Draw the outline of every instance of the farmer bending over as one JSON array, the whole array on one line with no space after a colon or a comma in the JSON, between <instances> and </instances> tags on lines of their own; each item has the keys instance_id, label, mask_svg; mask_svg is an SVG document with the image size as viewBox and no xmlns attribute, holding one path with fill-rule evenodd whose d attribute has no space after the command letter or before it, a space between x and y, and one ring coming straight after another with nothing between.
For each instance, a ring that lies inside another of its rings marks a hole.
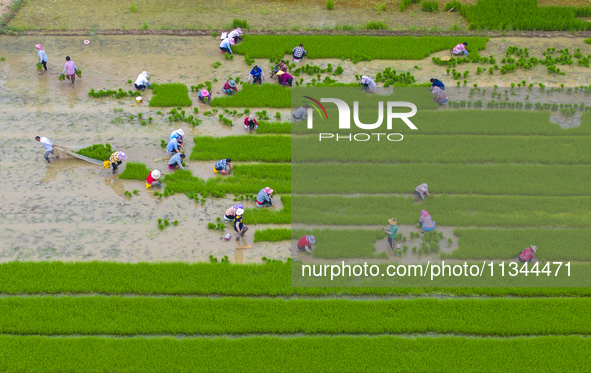
<instances>
[{"instance_id":1,"label":"farmer bending over","mask_svg":"<svg viewBox=\"0 0 591 373\"><path fill-rule=\"evenodd\" d=\"M271 199L273 191L273 190L268 187L265 187L258 193L256 203L257 203L257 207L268 207L272 206L272 202Z\"/></svg>"},{"instance_id":2,"label":"farmer bending over","mask_svg":"<svg viewBox=\"0 0 591 373\"><path fill-rule=\"evenodd\" d=\"M466 49L467 45L468 45L467 42L465 42L455 46L452 51L453 54L458 56L465 55L469 55L469 54Z\"/></svg>"},{"instance_id":3,"label":"farmer bending over","mask_svg":"<svg viewBox=\"0 0 591 373\"><path fill-rule=\"evenodd\" d=\"M236 84L234 80L230 79L224 84L223 89L225 93L229 94L238 93L238 88L237 90Z\"/></svg>"},{"instance_id":4,"label":"farmer bending over","mask_svg":"<svg viewBox=\"0 0 591 373\"><path fill-rule=\"evenodd\" d=\"M185 168L182 164L182 163L185 158L185 154L181 153L175 153L170 159L168 163L168 167L169 169L174 170L178 167L184 170Z\"/></svg>"},{"instance_id":5,"label":"farmer bending over","mask_svg":"<svg viewBox=\"0 0 591 373\"><path fill-rule=\"evenodd\" d=\"M146 87L150 87L151 86L148 80L148 73L144 70L142 73L138 75L138 77L135 82L134 85L137 90L143 91Z\"/></svg>"},{"instance_id":6,"label":"farmer bending over","mask_svg":"<svg viewBox=\"0 0 591 373\"><path fill-rule=\"evenodd\" d=\"M425 199L425 195L428 196L429 196L428 189L428 185L425 183L423 183L416 187L414 191L415 195L416 195L423 200Z\"/></svg>"},{"instance_id":7,"label":"farmer bending over","mask_svg":"<svg viewBox=\"0 0 591 373\"><path fill-rule=\"evenodd\" d=\"M286 83L290 85L288 86L292 86L293 78L290 74L280 70L280 71L277 72L278 82L280 85L281 83L284 88L286 84Z\"/></svg>"},{"instance_id":8,"label":"farmer bending over","mask_svg":"<svg viewBox=\"0 0 591 373\"><path fill-rule=\"evenodd\" d=\"M448 97L446 91L441 89L438 87L432 87L432 92L434 96L434 101L438 103L439 105L443 105L447 104L448 100Z\"/></svg>"},{"instance_id":9,"label":"farmer bending over","mask_svg":"<svg viewBox=\"0 0 591 373\"><path fill-rule=\"evenodd\" d=\"M531 247L526 248L524 251L520 252L519 256L518 257L520 262L524 263L526 262L530 262L534 261L535 257L535 253L537 252L537 247L533 245L531 245Z\"/></svg>"},{"instance_id":10,"label":"farmer bending over","mask_svg":"<svg viewBox=\"0 0 591 373\"><path fill-rule=\"evenodd\" d=\"M445 90L445 88L444 83L439 80L435 78L431 78L430 80L431 84L432 82L431 89L434 87L438 87L443 90Z\"/></svg>"},{"instance_id":11,"label":"farmer bending over","mask_svg":"<svg viewBox=\"0 0 591 373\"><path fill-rule=\"evenodd\" d=\"M252 83L255 84L258 82L260 85L264 79L264 74L261 68L256 65L255 65L251 71L248 80L249 82L252 78Z\"/></svg>"},{"instance_id":12,"label":"farmer bending over","mask_svg":"<svg viewBox=\"0 0 591 373\"><path fill-rule=\"evenodd\" d=\"M227 38L221 41L219 48L224 54L227 52L231 54L233 54L232 50L231 49L231 44L233 44L233 39L229 38Z\"/></svg>"},{"instance_id":13,"label":"farmer bending over","mask_svg":"<svg viewBox=\"0 0 591 373\"><path fill-rule=\"evenodd\" d=\"M206 90L202 90L198 93L198 97L201 101L205 102L206 98L209 101L211 101L212 98L210 92Z\"/></svg>"},{"instance_id":14,"label":"farmer bending over","mask_svg":"<svg viewBox=\"0 0 591 373\"><path fill-rule=\"evenodd\" d=\"M421 233L434 230L436 225L436 222L432 220L432 218L429 213L425 210L421 210L421 217L419 221L421 224L422 229Z\"/></svg>"},{"instance_id":15,"label":"farmer bending over","mask_svg":"<svg viewBox=\"0 0 591 373\"><path fill-rule=\"evenodd\" d=\"M146 180L146 188L149 188L153 186L159 188L161 187L161 183L157 180L161 177L161 172L158 170L153 170L148 176Z\"/></svg>"},{"instance_id":16,"label":"farmer bending over","mask_svg":"<svg viewBox=\"0 0 591 373\"><path fill-rule=\"evenodd\" d=\"M362 76L360 84L363 86L363 90L367 91L371 93L375 92L377 90L377 86L376 82L369 77L364 75L365 76Z\"/></svg>"},{"instance_id":17,"label":"farmer bending over","mask_svg":"<svg viewBox=\"0 0 591 373\"><path fill-rule=\"evenodd\" d=\"M183 140L184 132L182 129L178 129L171 132L170 139L171 141L173 138L177 138L177 142L178 140L182 141Z\"/></svg>"},{"instance_id":18,"label":"farmer bending over","mask_svg":"<svg viewBox=\"0 0 591 373\"><path fill-rule=\"evenodd\" d=\"M241 28L238 28L233 30L228 34L228 38L229 38L233 39L234 43L236 43L240 40L242 40L242 36L241 36L243 32L242 32Z\"/></svg>"},{"instance_id":19,"label":"farmer bending over","mask_svg":"<svg viewBox=\"0 0 591 373\"><path fill-rule=\"evenodd\" d=\"M293 51L293 56L294 62L298 62L303 58L301 57L306 56L307 52L304 50L303 45L304 44L300 44L300 45L294 48Z\"/></svg>"},{"instance_id":20,"label":"farmer bending over","mask_svg":"<svg viewBox=\"0 0 591 373\"><path fill-rule=\"evenodd\" d=\"M302 120L307 118L307 113L308 105L303 105L303 106L294 111L293 116L292 114L293 117L296 122L300 122Z\"/></svg>"},{"instance_id":21,"label":"farmer bending over","mask_svg":"<svg viewBox=\"0 0 591 373\"><path fill-rule=\"evenodd\" d=\"M111 163L112 169L112 173L115 174L119 165L121 165L123 160L127 160L127 155L124 153L119 151L115 151L117 152L112 153L109 159Z\"/></svg>"},{"instance_id":22,"label":"farmer bending over","mask_svg":"<svg viewBox=\"0 0 591 373\"><path fill-rule=\"evenodd\" d=\"M237 242L240 238L240 237L244 235L249 228L243 224L243 217L244 211L243 209L239 209L236 211L236 215L234 221L234 229L236 232L236 240Z\"/></svg>"},{"instance_id":23,"label":"farmer bending over","mask_svg":"<svg viewBox=\"0 0 591 373\"><path fill-rule=\"evenodd\" d=\"M35 140L39 142L44 146L45 150L44 158L46 159L47 163L50 163L49 156L49 154L54 154L54 151L53 144L48 138L44 137L37 136L36 135Z\"/></svg>"},{"instance_id":24,"label":"farmer bending over","mask_svg":"<svg viewBox=\"0 0 591 373\"><path fill-rule=\"evenodd\" d=\"M297 246L298 250L301 251L306 251L309 253L313 252L312 251L312 244L315 244L315 237L311 235L308 235L304 236L298 241Z\"/></svg>"},{"instance_id":25,"label":"farmer bending over","mask_svg":"<svg viewBox=\"0 0 591 373\"><path fill-rule=\"evenodd\" d=\"M231 164L231 160L232 159L228 158L227 159L223 159L216 162L214 166L214 173L228 174L227 167L229 167L230 171L234 168Z\"/></svg>"},{"instance_id":26,"label":"farmer bending over","mask_svg":"<svg viewBox=\"0 0 591 373\"><path fill-rule=\"evenodd\" d=\"M243 204L237 204L233 206L226 211L223 217L224 221L229 222L235 219L237 214L237 211L240 209L244 209L244 208Z\"/></svg>"},{"instance_id":27,"label":"farmer bending over","mask_svg":"<svg viewBox=\"0 0 591 373\"><path fill-rule=\"evenodd\" d=\"M172 138L167 145L166 149L167 153L165 154L170 155L172 155L180 152L179 147L182 147L182 140L181 140L177 138Z\"/></svg>"},{"instance_id":28,"label":"farmer bending over","mask_svg":"<svg viewBox=\"0 0 591 373\"><path fill-rule=\"evenodd\" d=\"M245 118L244 122L245 126L245 129L249 130L249 132L253 130L257 130L258 128L258 124L254 116L255 115L250 114L249 116Z\"/></svg>"}]
</instances>

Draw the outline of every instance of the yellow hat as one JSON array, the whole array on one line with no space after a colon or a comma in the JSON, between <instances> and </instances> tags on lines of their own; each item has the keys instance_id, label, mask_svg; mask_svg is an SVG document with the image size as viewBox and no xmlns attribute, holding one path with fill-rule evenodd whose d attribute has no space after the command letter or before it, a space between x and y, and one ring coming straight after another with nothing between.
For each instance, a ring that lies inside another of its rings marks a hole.
<instances>
[{"instance_id":1,"label":"yellow hat","mask_svg":"<svg viewBox=\"0 0 591 373\"><path fill-rule=\"evenodd\" d=\"M391 225L395 225L397 224L397 220L394 218L389 219L388 221Z\"/></svg>"}]
</instances>

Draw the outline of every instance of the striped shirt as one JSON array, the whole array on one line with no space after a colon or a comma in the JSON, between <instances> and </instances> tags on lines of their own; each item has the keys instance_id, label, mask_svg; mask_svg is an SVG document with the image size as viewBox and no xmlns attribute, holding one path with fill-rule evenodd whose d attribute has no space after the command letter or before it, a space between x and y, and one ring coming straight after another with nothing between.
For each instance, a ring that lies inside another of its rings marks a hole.
<instances>
[{"instance_id":1,"label":"striped shirt","mask_svg":"<svg viewBox=\"0 0 591 373\"><path fill-rule=\"evenodd\" d=\"M215 165L215 169L218 170L225 170L227 166L227 161L226 159L222 159L222 160L216 162Z\"/></svg>"}]
</instances>

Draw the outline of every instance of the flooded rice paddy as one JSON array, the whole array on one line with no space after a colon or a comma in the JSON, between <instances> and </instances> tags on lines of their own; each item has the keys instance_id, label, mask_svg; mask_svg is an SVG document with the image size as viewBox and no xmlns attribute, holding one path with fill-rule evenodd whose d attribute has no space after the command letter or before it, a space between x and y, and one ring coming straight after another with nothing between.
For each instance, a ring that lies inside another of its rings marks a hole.
<instances>
[{"instance_id":1,"label":"flooded rice paddy","mask_svg":"<svg viewBox=\"0 0 591 373\"><path fill-rule=\"evenodd\" d=\"M167 139L172 130L181 127L188 133L186 150L193 148L192 135L224 136L245 134L241 118L234 118L234 126L221 125L216 117L202 117L209 107L198 103L194 93L190 94L204 123L191 129L185 124L169 124L165 116L156 114L157 108L148 108L150 92L146 91L144 103L136 104L132 99L88 98L89 89L133 89L128 80L134 80L141 71L148 71L153 82L182 82L189 86L217 79L213 86L213 96L221 94L221 87L229 76L246 80L250 69L239 55L232 61L224 60L214 37L124 36L62 37L52 36L0 36L0 55L6 59L0 65L0 193L3 203L0 207L0 234L3 244L0 250L0 261L21 260L107 260L131 262L148 261L207 261L210 254L220 258L227 255L230 261L239 263L260 262L262 257L282 259L292 256L309 261L310 255L297 253L289 242L253 244L254 231L270 226L254 226L241 241L222 241L222 232L207 230L207 222L214 222L233 202L230 195L225 199L208 198L203 206L181 194L161 199L145 191L144 182L114 178L109 170L74 159L58 159L47 165L43 158L43 147L33 139L37 135L49 137L55 144L76 145L111 143L114 149L125 151L131 161L138 161L167 172L164 150L160 146L160 140ZM476 82L481 88L497 85L503 89L523 80L552 87L591 85L590 69L578 66L564 67L567 76L549 75L544 65L503 75L475 74L477 64L461 65L459 71L470 70L469 86ZM372 61L355 64L337 59L304 62L318 64L341 64L346 72L335 79L342 82L354 82L356 74L374 75L388 66L400 71L411 71L420 83L436 76L448 85L455 84L446 74L445 68L431 63L432 56L445 56L447 52L441 51L421 61ZM533 55L539 56L548 47L578 49L585 55L591 54L591 47L578 38L552 38L546 39L492 38L481 55L500 57L509 46L528 47ZM70 56L84 73L73 88L57 79L63 68L65 56ZM36 43L42 43L49 57L48 72L36 72L37 57L35 47ZM209 162L189 162L189 169L202 178L212 177ZM159 218L179 221L179 225L159 230L156 223ZM143 127L136 116L140 113L155 120ZM377 252L385 251L386 239L376 242ZM267 74L270 65L268 60L257 60ZM442 245L442 250L451 252L457 245L456 238L451 246ZM451 237L453 227L442 227L445 237ZM284 120L290 119L288 110L278 110ZM127 198L123 192L138 190L138 194ZM211 67L216 60L222 63L218 69ZM85 38L90 39L90 46L82 45ZM463 91L458 96L469 94L467 88ZM251 244L251 249L236 249ZM302 76L307 83L313 77ZM409 253L400 260L409 260ZM570 121L565 126L578 125Z\"/></svg>"}]
</instances>

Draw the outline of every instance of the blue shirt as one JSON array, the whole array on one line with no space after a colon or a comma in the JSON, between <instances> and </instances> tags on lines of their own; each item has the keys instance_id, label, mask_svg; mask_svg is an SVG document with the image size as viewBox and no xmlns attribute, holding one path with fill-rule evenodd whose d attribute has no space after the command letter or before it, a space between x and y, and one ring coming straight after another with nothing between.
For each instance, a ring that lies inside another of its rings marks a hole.
<instances>
[{"instance_id":1,"label":"blue shirt","mask_svg":"<svg viewBox=\"0 0 591 373\"><path fill-rule=\"evenodd\" d=\"M174 148L174 150L178 150L178 143L177 138L173 138L172 141L171 139L167 145L166 149L168 152L172 152Z\"/></svg>"},{"instance_id":2,"label":"blue shirt","mask_svg":"<svg viewBox=\"0 0 591 373\"><path fill-rule=\"evenodd\" d=\"M438 80L434 82L433 81L432 86L436 86L441 88L441 89L445 90L445 86L444 86L443 82L442 82Z\"/></svg>"},{"instance_id":3,"label":"blue shirt","mask_svg":"<svg viewBox=\"0 0 591 373\"><path fill-rule=\"evenodd\" d=\"M261 202L261 204L265 202L271 202L271 201L268 194L266 193L264 189L263 189L258 193L257 198L257 202Z\"/></svg>"},{"instance_id":4,"label":"blue shirt","mask_svg":"<svg viewBox=\"0 0 591 373\"><path fill-rule=\"evenodd\" d=\"M231 54L232 52L230 45L230 40L229 38L225 38L220 44L220 48L226 48L228 49Z\"/></svg>"},{"instance_id":5,"label":"blue shirt","mask_svg":"<svg viewBox=\"0 0 591 373\"><path fill-rule=\"evenodd\" d=\"M171 165L178 163L179 167L184 170L185 169L182 164L182 159L179 152L178 154L173 155L169 161L168 164Z\"/></svg>"},{"instance_id":6,"label":"blue shirt","mask_svg":"<svg viewBox=\"0 0 591 373\"><path fill-rule=\"evenodd\" d=\"M261 68L257 67L257 69L253 68L250 73L253 77L257 77L261 76L262 70Z\"/></svg>"},{"instance_id":7,"label":"blue shirt","mask_svg":"<svg viewBox=\"0 0 591 373\"><path fill-rule=\"evenodd\" d=\"M176 130L171 133L170 140L177 138L176 139L182 138L182 136L176 131L178 130Z\"/></svg>"}]
</instances>

